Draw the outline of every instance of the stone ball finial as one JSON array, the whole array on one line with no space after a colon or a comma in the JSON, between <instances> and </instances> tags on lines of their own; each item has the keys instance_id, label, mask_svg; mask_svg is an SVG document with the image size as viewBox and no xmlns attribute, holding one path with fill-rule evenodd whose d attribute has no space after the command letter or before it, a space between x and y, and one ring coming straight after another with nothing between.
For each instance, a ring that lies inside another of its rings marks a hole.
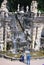
<instances>
[{"instance_id":1,"label":"stone ball finial","mask_svg":"<svg viewBox=\"0 0 44 65\"><path fill-rule=\"evenodd\" d=\"M26 6L26 12L30 11L29 10L29 6Z\"/></svg>"}]
</instances>

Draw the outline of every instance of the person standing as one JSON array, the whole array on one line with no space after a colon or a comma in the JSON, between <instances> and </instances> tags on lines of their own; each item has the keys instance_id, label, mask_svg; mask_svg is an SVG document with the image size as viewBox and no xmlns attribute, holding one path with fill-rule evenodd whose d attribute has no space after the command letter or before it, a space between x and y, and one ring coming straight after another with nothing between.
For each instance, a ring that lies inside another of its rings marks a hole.
<instances>
[{"instance_id":1,"label":"person standing","mask_svg":"<svg viewBox=\"0 0 44 65\"><path fill-rule=\"evenodd\" d=\"M27 65L30 65L30 61L31 55L30 57L30 53L31 52L27 53L27 58L26 56L27 61Z\"/></svg>"}]
</instances>

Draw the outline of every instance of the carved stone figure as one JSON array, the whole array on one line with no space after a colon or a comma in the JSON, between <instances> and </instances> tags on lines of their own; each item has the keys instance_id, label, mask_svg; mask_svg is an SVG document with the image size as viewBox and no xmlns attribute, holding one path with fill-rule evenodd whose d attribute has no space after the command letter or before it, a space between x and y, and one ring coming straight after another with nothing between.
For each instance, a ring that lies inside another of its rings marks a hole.
<instances>
[{"instance_id":1,"label":"carved stone figure","mask_svg":"<svg viewBox=\"0 0 44 65\"><path fill-rule=\"evenodd\" d=\"M34 17L37 17L37 11L38 13L37 4L38 4L37 1L32 1L31 5L30 9L31 8L30 10L32 10L30 11L34 13Z\"/></svg>"},{"instance_id":2,"label":"carved stone figure","mask_svg":"<svg viewBox=\"0 0 44 65\"><path fill-rule=\"evenodd\" d=\"M3 16L4 18L4 14L7 18L8 17L8 13L7 4L7 0L5 0L2 2L1 9L2 13L1 13Z\"/></svg>"}]
</instances>

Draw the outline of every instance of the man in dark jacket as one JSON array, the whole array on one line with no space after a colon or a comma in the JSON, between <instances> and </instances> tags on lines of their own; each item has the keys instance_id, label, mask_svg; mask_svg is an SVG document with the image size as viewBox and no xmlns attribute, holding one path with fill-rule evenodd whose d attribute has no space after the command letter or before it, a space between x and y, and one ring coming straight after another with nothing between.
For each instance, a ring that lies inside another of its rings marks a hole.
<instances>
[{"instance_id":1,"label":"man in dark jacket","mask_svg":"<svg viewBox=\"0 0 44 65\"><path fill-rule=\"evenodd\" d=\"M25 56L21 55L20 60L22 62L24 62L24 57Z\"/></svg>"}]
</instances>

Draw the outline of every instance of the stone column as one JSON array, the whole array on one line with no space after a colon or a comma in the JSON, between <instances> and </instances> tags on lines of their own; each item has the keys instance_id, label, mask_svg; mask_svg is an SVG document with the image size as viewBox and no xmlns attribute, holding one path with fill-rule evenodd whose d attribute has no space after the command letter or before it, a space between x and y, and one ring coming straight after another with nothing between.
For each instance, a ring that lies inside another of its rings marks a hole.
<instances>
[{"instance_id":1,"label":"stone column","mask_svg":"<svg viewBox=\"0 0 44 65\"><path fill-rule=\"evenodd\" d=\"M33 30L33 38L32 45L32 49L34 49L34 45L36 36L36 27L34 27Z\"/></svg>"},{"instance_id":2,"label":"stone column","mask_svg":"<svg viewBox=\"0 0 44 65\"><path fill-rule=\"evenodd\" d=\"M7 25L5 25L5 50L6 52L7 42Z\"/></svg>"},{"instance_id":3,"label":"stone column","mask_svg":"<svg viewBox=\"0 0 44 65\"><path fill-rule=\"evenodd\" d=\"M41 26L39 23L39 26L36 22L37 26L36 25L33 29L33 38L32 49L37 50L39 51L40 47L40 42L41 34L43 27L42 23ZM35 44L36 42L36 46ZM35 46L34 47L34 45L35 45Z\"/></svg>"},{"instance_id":4,"label":"stone column","mask_svg":"<svg viewBox=\"0 0 44 65\"><path fill-rule=\"evenodd\" d=\"M41 49L40 48L41 41L40 43L41 34L43 27L43 25L40 25L40 28L39 26L37 35L36 44L37 44L35 48L37 50Z\"/></svg>"}]
</instances>

